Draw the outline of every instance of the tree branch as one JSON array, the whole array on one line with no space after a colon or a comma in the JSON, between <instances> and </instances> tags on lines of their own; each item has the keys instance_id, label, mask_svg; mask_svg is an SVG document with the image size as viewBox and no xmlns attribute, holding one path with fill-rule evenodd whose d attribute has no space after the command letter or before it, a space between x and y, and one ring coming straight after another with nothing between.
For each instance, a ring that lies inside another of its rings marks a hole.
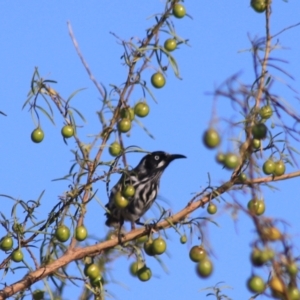
<instances>
[{"instance_id":1,"label":"tree branch","mask_svg":"<svg viewBox=\"0 0 300 300\"><path fill-rule=\"evenodd\" d=\"M36 282L46 277L75 260L80 260L87 256L92 256L100 254L104 251L119 245L118 238L114 238L114 239L102 242L98 244L82 248L69 249L63 256L53 262L34 271L25 276L24 278L17 282L0 290L0 300L6 299L16 293L26 289ZM226 182L216 189L194 202L190 203L182 210L174 215L167 218L156 225L159 230L168 228L179 223L187 216L200 207L202 207L208 202L231 189L235 185L248 185L259 184L274 181L280 181L300 176L300 171L296 171L288 174L276 177L269 176L269 177L258 178L244 183L232 180ZM144 227L131 231L123 237L122 242L127 242L135 239L141 236L148 234L148 230Z\"/></svg>"}]
</instances>

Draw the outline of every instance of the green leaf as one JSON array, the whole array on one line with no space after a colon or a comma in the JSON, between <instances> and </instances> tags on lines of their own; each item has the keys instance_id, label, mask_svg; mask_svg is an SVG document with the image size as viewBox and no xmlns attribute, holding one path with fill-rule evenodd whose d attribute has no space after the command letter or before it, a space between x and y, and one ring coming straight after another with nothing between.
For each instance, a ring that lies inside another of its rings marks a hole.
<instances>
[{"instance_id":1,"label":"green leaf","mask_svg":"<svg viewBox=\"0 0 300 300\"><path fill-rule=\"evenodd\" d=\"M294 152L298 154L300 154L300 151L297 149L293 147L289 146L288 147L289 149Z\"/></svg>"},{"instance_id":2,"label":"green leaf","mask_svg":"<svg viewBox=\"0 0 300 300\"><path fill-rule=\"evenodd\" d=\"M45 109L40 106L36 105L35 107L45 114L53 124L54 125L55 125L54 120Z\"/></svg>"},{"instance_id":3,"label":"green leaf","mask_svg":"<svg viewBox=\"0 0 300 300\"><path fill-rule=\"evenodd\" d=\"M2 194L0 194L0 197L5 197L10 199L14 201L18 201L16 199L8 195Z\"/></svg>"},{"instance_id":4,"label":"green leaf","mask_svg":"<svg viewBox=\"0 0 300 300\"><path fill-rule=\"evenodd\" d=\"M155 139L155 138L150 132L143 124L144 123L140 122L137 118L135 120L138 125L148 134L150 138Z\"/></svg>"},{"instance_id":5,"label":"green leaf","mask_svg":"<svg viewBox=\"0 0 300 300\"><path fill-rule=\"evenodd\" d=\"M154 95L151 91L147 86L142 84L143 89L145 89L154 101L156 103L158 103Z\"/></svg>"},{"instance_id":6,"label":"green leaf","mask_svg":"<svg viewBox=\"0 0 300 300\"><path fill-rule=\"evenodd\" d=\"M41 94L43 98L48 106L49 110L50 110L52 118L54 116L52 108L46 97L42 94Z\"/></svg>"},{"instance_id":7,"label":"green leaf","mask_svg":"<svg viewBox=\"0 0 300 300\"><path fill-rule=\"evenodd\" d=\"M86 120L82 114L75 108L74 107L70 107L70 109L71 109L78 114L78 115L82 120L82 121L86 122Z\"/></svg>"},{"instance_id":8,"label":"green leaf","mask_svg":"<svg viewBox=\"0 0 300 300\"><path fill-rule=\"evenodd\" d=\"M58 181L65 180L73 176L73 174L69 174L62 177L53 179L50 181ZM76 165L78 164L73 164Z\"/></svg>"},{"instance_id":9,"label":"green leaf","mask_svg":"<svg viewBox=\"0 0 300 300\"><path fill-rule=\"evenodd\" d=\"M179 69L176 61L173 56L169 55L168 54L168 58L172 68L176 77L180 79L182 78L179 75Z\"/></svg>"},{"instance_id":10,"label":"green leaf","mask_svg":"<svg viewBox=\"0 0 300 300\"><path fill-rule=\"evenodd\" d=\"M31 80L31 90L34 95L35 93L34 87L35 79L34 79L36 75L39 79L40 77L38 72L38 68L36 66Z\"/></svg>"},{"instance_id":11,"label":"green leaf","mask_svg":"<svg viewBox=\"0 0 300 300\"><path fill-rule=\"evenodd\" d=\"M43 83L53 83L57 84L57 81L51 80L43 80Z\"/></svg>"},{"instance_id":12,"label":"green leaf","mask_svg":"<svg viewBox=\"0 0 300 300\"><path fill-rule=\"evenodd\" d=\"M25 107L30 101L34 96L33 93L32 95L28 97L22 107L22 111Z\"/></svg>"},{"instance_id":13,"label":"green leaf","mask_svg":"<svg viewBox=\"0 0 300 300\"><path fill-rule=\"evenodd\" d=\"M75 91L68 97L66 103L67 101L67 104L71 101L73 97L81 91L85 90L87 88L83 88L79 89Z\"/></svg>"},{"instance_id":14,"label":"green leaf","mask_svg":"<svg viewBox=\"0 0 300 300\"><path fill-rule=\"evenodd\" d=\"M41 203L40 202L45 192L45 190L43 190L37 200L37 203Z\"/></svg>"}]
</instances>

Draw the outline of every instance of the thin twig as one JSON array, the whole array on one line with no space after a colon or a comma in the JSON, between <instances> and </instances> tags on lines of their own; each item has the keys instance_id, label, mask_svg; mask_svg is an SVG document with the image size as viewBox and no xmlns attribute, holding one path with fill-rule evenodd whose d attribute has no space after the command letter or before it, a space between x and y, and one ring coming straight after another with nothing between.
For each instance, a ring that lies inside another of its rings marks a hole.
<instances>
[{"instance_id":1,"label":"thin twig","mask_svg":"<svg viewBox=\"0 0 300 300\"><path fill-rule=\"evenodd\" d=\"M105 94L105 93L101 86L97 81L93 75L90 69L81 52L79 48L79 46L76 39L75 38L70 22L68 20L67 24L69 32L69 34L73 43L77 53L81 60L85 68L89 75L91 80L95 85L102 97L104 98Z\"/></svg>"}]
</instances>

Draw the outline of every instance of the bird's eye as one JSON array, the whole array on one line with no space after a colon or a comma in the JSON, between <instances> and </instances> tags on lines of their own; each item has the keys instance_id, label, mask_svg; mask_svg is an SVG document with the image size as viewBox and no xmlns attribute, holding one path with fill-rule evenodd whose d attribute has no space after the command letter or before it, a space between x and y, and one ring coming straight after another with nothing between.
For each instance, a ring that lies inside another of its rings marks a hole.
<instances>
[{"instance_id":1,"label":"bird's eye","mask_svg":"<svg viewBox=\"0 0 300 300\"><path fill-rule=\"evenodd\" d=\"M159 160L159 156L157 154L154 158L155 160Z\"/></svg>"}]
</instances>

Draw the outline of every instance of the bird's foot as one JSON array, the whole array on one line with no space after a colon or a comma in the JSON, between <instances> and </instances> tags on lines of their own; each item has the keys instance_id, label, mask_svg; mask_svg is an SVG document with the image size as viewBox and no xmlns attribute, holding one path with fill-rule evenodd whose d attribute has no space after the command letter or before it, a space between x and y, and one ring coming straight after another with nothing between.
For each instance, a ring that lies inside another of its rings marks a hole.
<instances>
[{"instance_id":1,"label":"bird's foot","mask_svg":"<svg viewBox=\"0 0 300 300\"><path fill-rule=\"evenodd\" d=\"M124 243L122 241L122 237L123 239L125 235L124 234L121 228L119 228L118 233L118 243L120 244Z\"/></svg>"}]
</instances>

